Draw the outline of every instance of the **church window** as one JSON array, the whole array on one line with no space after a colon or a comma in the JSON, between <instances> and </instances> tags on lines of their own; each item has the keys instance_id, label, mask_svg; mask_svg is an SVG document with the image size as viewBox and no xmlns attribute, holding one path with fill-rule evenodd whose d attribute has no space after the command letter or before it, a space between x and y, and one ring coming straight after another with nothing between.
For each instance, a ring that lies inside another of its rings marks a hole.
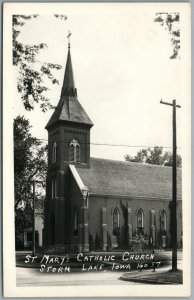
<instances>
[{"instance_id":1,"label":"church window","mask_svg":"<svg viewBox=\"0 0 194 300\"><path fill-rule=\"evenodd\" d=\"M143 228L143 210L140 208L137 213L137 228Z\"/></svg>"},{"instance_id":2,"label":"church window","mask_svg":"<svg viewBox=\"0 0 194 300\"><path fill-rule=\"evenodd\" d=\"M70 161L74 161L74 145L72 144L70 145L69 154L69 159Z\"/></svg>"},{"instance_id":3,"label":"church window","mask_svg":"<svg viewBox=\"0 0 194 300\"><path fill-rule=\"evenodd\" d=\"M79 162L80 160L80 146L78 145L76 145L75 150L76 154L75 152L76 158L76 160L75 158L76 162Z\"/></svg>"},{"instance_id":4,"label":"church window","mask_svg":"<svg viewBox=\"0 0 194 300\"><path fill-rule=\"evenodd\" d=\"M53 143L52 152L52 163L56 163L57 159L57 143L55 142Z\"/></svg>"},{"instance_id":5,"label":"church window","mask_svg":"<svg viewBox=\"0 0 194 300\"><path fill-rule=\"evenodd\" d=\"M70 144L69 147L69 158L70 162L80 162L80 146L77 140L73 139Z\"/></svg>"},{"instance_id":6,"label":"church window","mask_svg":"<svg viewBox=\"0 0 194 300\"><path fill-rule=\"evenodd\" d=\"M160 225L161 231L166 231L167 229L167 218L166 211L164 210L161 211L160 220Z\"/></svg>"},{"instance_id":7,"label":"church window","mask_svg":"<svg viewBox=\"0 0 194 300\"><path fill-rule=\"evenodd\" d=\"M54 182L54 189L55 199L57 196L57 177L55 177Z\"/></svg>"},{"instance_id":8,"label":"church window","mask_svg":"<svg viewBox=\"0 0 194 300\"><path fill-rule=\"evenodd\" d=\"M51 191L52 199L56 198L57 196L57 177L56 176L52 178L51 187Z\"/></svg>"},{"instance_id":9,"label":"church window","mask_svg":"<svg viewBox=\"0 0 194 300\"><path fill-rule=\"evenodd\" d=\"M54 177L53 179L52 177L51 188L52 200L54 197Z\"/></svg>"},{"instance_id":10,"label":"church window","mask_svg":"<svg viewBox=\"0 0 194 300\"><path fill-rule=\"evenodd\" d=\"M119 234L120 226L120 215L119 210L116 206L116 208L114 208L113 213L113 234L115 235Z\"/></svg>"}]
</instances>

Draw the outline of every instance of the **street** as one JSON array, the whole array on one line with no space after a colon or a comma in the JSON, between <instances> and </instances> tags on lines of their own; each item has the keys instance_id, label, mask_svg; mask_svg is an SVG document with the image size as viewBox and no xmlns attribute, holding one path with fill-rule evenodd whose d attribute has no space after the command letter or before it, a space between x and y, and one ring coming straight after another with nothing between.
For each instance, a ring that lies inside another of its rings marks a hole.
<instances>
[{"instance_id":1,"label":"street","mask_svg":"<svg viewBox=\"0 0 194 300\"><path fill-rule=\"evenodd\" d=\"M119 278L123 273L123 271L121 272L108 271L104 272L83 272L57 273L41 273L38 269L32 268L25 268L17 267L16 269L17 287L34 286L75 286L82 285L80 286L89 285L137 285L138 283L129 282L125 281L119 280Z\"/></svg>"}]
</instances>

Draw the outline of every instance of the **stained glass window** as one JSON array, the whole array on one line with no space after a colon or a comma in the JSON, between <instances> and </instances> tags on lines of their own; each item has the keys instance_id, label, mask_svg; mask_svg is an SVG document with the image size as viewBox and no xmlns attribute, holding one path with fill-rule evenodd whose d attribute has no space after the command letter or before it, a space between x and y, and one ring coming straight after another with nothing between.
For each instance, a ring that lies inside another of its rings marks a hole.
<instances>
[{"instance_id":1,"label":"stained glass window","mask_svg":"<svg viewBox=\"0 0 194 300\"><path fill-rule=\"evenodd\" d=\"M113 234L117 234L118 229L119 231L120 225L120 215L119 210L116 206L116 208L114 208L113 213Z\"/></svg>"},{"instance_id":2,"label":"stained glass window","mask_svg":"<svg viewBox=\"0 0 194 300\"><path fill-rule=\"evenodd\" d=\"M167 224L167 220L166 211L164 210L161 211L160 220L160 224L161 230L167 231L166 230L167 226L166 222Z\"/></svg>"},{"instance_id":3,"label":"stained glass window","mask_svg":"<svg viewBox=\"0 0 194 300\"><path fill-rule=\"evenodd\" d=\"M143 210L141 209L139 209L137 213L137 227L139 228L143 228Z\"/></svg>"}]
</instances>

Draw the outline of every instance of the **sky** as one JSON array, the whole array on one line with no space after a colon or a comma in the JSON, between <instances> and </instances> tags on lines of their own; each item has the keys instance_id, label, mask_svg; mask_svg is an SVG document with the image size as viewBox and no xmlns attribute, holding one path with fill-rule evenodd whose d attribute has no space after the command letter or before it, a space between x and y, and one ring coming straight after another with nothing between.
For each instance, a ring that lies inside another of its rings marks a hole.
<instances>
[{"instance_id":1,"label":"sky","mask_svg":"<svg viewBox=\"0 0 194 300\"><path fill-rule=\"evenodd\" d=\"M153 10L146 7L140 9L130 6L114 5L108 8L102 5L94 9L90 6L77 9L75 5L67 5L60 12L68 17L66 21L54 18L52 13L42 14L36 19L28 21L22 28L19 40L26 44L46 43L48 47L39 54L38 59L43 62L50 62L62 65L62 69L56 72L56 76L59 80L59 85L48 84L50 89L47 94L54 107L58 103L62 86L68 47L67 36L69 29L72 33L71 38L71 53L75 83L78 94L78 99L94 124L91 130L91 143L126 145L131 147L117 146L103 146L91 145L91 156L110 159L123 160L125 154L135 155L143 146L150 147L157 146L172 147L172 107L160 104L160 100L171 102L175 98L180 106L184 101L184 95L181 78L182 59L170 60L173 50L170 41L170 34L158 23L154 22L155 15L158 11L156 6ZM14 78L13 82L14 96L14 116L23 115L30 120L32 126L31 133L39 139L47 139L47 132L45 127L53 111L43 113L37 104L34 111L26 112L16 88L18 72L17 68L13 67ZM181 148L181 109L177 109L177 146ZM168 148L164 150L172 150Z\"/></svg>"}]
</instances>

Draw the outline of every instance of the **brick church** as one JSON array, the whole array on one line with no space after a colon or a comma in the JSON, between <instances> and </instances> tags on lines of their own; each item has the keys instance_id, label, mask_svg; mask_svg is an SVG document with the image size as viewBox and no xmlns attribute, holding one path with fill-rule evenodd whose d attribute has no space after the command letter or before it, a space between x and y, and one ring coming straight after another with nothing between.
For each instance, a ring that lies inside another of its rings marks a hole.
<instances>
[{"instance_id":1,"label":"brick church","mask_svg":"<svg viewBox=\"0 0 194 300\"><path fill-rule=\"evenodd\" d=\"M78 100L77 90L75 86L69 43L64 79L59 102L46 127L48 134L48 163L47 188L45 206L44 241L45 247L56 247L73 251L87 252L95 249L105 251L116 249L129 249L133 239L139 235L143 236L154 247L169 248L171 243L170 204L172 200L172 168L168 167L112 160L90 157L90 131L94 125ZM181 182L181 169L177 169L177 235L178 245L182 246L182 205Z\"/></svg>"}]
</instances>

